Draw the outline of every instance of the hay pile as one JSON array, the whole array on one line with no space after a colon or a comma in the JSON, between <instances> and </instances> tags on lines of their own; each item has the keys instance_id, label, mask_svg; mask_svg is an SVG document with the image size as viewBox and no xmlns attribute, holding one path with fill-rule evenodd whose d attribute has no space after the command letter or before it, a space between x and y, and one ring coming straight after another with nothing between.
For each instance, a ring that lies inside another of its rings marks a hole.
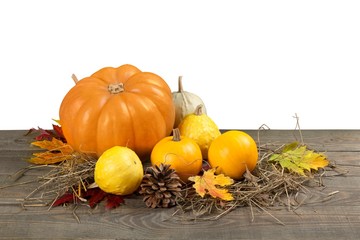
<instances>
[{"instance_id":1,"label":"hay pile","mask_svg":"<svg viewBox=\"0 0 360 240\"><path fill-rule=\"evenodd\" d=\"M74 196L81 200L81 192L86 191L93 182L94 170L97 159L95 157L85 154L75 153L68 156L66 160L54 165L44 165L43 168L50 168L50 170L45 174L37 179L39 186L24 198L23 202L23 206L46 206L50 205L65 193L72 192Z\"/></svg>"},{"instance_id":2,"label":"hay pile","mask_svg":"<svg viewBox=\"0 0 360 240\"><path fill-rule=\"evenodd\" d=\"M217 219L234 209L238 207L250 207L251 211L254 207L259 208L265 212L267 207L281 206L285 206L289 209L299 207L303 202L306 197L311 195L310 187L318 186L322 186L322 176L324 172L304 176L294 173L289 172L282 168L277 164L269 163L268 159L273 151L268 151L261 153L261 158L252 174L248 170L244 175L244 179L236 182L226 189L233 195L234 201L222 201L209 196L201 198L191 186L183 190L182 197L178 199L179 212L183 213L188 213L187 219L213 220ZM298 197L301 192L301 198Z\"/></svg>"}]
</instances>

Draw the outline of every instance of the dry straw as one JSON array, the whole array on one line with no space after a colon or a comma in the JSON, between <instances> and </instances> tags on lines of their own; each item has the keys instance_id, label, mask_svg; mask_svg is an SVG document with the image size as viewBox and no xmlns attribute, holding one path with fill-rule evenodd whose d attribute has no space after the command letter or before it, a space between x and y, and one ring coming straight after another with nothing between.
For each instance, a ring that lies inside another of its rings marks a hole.
<instances>
[{"instance_id":1,"label":"dry straw","mask_svg":"<svg viewBox=\"0 0 360 240\"><path fill-rule=\"evenodd\" d=\"M95 164L97 159L95 157L85 154L75 153L68 156L68 159L56 165L45 165L43 166L50 169L47 173L37 179L40 185L24 198L23 206L47 206L56 200L64 194L71 191L78 199L86 201L87 200L81 198L81 192L85 190L93 183L93 179Z\"/></svg>"},{"instance_id":2,"label":"dry straw","mask_svg":"<svg viewBox=\"0 0 360 240\"><path fill-rule=\"evenodd\" d=\"M286 171L279 166L268 162L269 157L273 151L262 153L261 158L255 169L251 174L248 170L244 175L244 179L236 182L226 189L233 195L234 201L224 201L207 196L203 198L198 195L191 186L183 190L182 197L178 198L178 203L179 209L176 214L182 213L182 217L187 213L187 219L208 220L216 220L237 207L241 207L248 206L251 211L254 207L259 208L265 212L269 213L265 208L277 206L285 206L290 210L299 207L303 202L305 198L310 197L313 191L309 190L310 185L321 187L321 180L322 174L313 175L305 177L297 174ZM282 222L273 217L280 223ZM299 199L301 194L301 200Z\"/></svg>"}]
</instances>

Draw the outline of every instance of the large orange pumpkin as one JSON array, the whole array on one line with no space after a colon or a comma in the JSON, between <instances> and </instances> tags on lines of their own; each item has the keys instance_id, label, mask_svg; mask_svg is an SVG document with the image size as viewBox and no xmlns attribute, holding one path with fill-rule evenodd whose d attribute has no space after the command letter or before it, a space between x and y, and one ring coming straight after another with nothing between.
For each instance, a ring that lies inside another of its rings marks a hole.
<instances>
[{"instance_id":1,"label":"large orange pumpkin","mask_svg":"<svg viewBox=\"0 0 360 240\"><path fill-rule=\"evenodd\" d=\"M158 141L171 133L175 119L175 108L172 99L171 90L165 81L159 76L150 72L143 72L134 66L127 64L117 68L109 67L101 69L90 76L78 81L76 85L67 93L62 102L60 108L60 122L65 137L68 143L76 150L81 152L97 154L98 157L106 150L116 145L125 146L135 151L140 157L149 155L153 147Z\"/></svg>"}]
</instances>

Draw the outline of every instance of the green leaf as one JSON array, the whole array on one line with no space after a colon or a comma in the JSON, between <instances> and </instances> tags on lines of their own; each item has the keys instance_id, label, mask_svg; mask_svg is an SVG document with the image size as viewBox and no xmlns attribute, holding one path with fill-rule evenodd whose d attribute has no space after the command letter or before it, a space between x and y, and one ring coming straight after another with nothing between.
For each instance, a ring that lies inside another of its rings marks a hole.
<instances>
[{"instance_id":1,"label":"green leaf","mask_svg":"<svg viewBox=\"0 0 360 240\"><path fill-rule=\"evenodd\" d=\"M291 143L290 143L284 146L282 152L287 152L287 151L296 149L299 145L300 144L296 141Z\"/></svg>"},{"instance_id":2,"label":"green leaf","mask_svg":"<svg viewBox=\"0 0 360 240\"><path fill-rule=\"evenodd\" d=\"M285 146L280 154L274 154L270 156L269 161L273 162L277 162L284 168L288 169L288 170L305 176L305 171L317 170L324 167L328 165L329 163L325 155L311 150L308 150L306 146L300 146L295 142Z\"/></svg>"}]
</instances>

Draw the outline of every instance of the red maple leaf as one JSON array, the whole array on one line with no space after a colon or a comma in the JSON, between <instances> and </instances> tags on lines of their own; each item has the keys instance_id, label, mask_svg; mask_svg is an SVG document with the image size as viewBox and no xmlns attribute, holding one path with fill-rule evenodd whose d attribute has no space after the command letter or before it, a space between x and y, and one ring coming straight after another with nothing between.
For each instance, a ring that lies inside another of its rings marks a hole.
<instances>
[{"instance_id":1,"label":"red maple leaf","mask_svg":"<svg viewBox=\"0 0 360 240\"><path fill-rule=\"evenodd\" d=\"M55 137L60 140L62 140L65 144L66 142L66 140L64 134L63 136L63 132L61 126L52 124L53 128L54 137Z\"/></svg>"},{"instance_id":2,"label":"red maple leaf","mask_svg":"<svg viewBox=\"0 0 360 240\"><path fill-rule=\"evenodd\" d=\"M66 140L63 134L61 126L52 124L53 128L52 130L49 130L38 127L37 129L35 128L33 128L29 129L25 136L27 136L34 132L37 132L38 134L35 138L36 141L40 141L45 140L51 141L53 137L54 138L58 139L65 143L66 143Z\"/></svg>"},{"instance_id":3,"label":"red maple leaf","mask_svg":"<svg viewBox=\"0 0 360 240\"><path fill-rule=\"evenodd\" d=\"M89 206L92 208L93 208L104 199L107 194L99 188L91 188L93 189L88 189L85 193L84 191L83 197L86 199L88 199Z\"/></svg>"},{"instance_id":4,"label":"red maple leaf","mask_svg":"<svg viewBox=\"0 0 360 240\"><path fill-rule=\"evenodd\" d=\"M125 203L124 198L121 196L112 194L108 194L107 197L106 209L110 209L119 207L121 204Z\"/></svg>"},{"instance_id":5,"label":"red maple leaf","mask_svg":"<svg viewBox=\"0 0 360 240\"><path fill-rule=\"evenodd\" d=\"M86 190L88 191L83 191L81 197L84 199L88 200L88 203L91 208L95 207L101 202L105 199L107 200L106 203L105 208L107 209L111 209L119 207L121 204L125 203L124 198L123 196L116 195L107 193L103 191L99 188L94 188L90 189ZM70 192L68 192L53 202L52 206L54 207L62 205L66 203L77 203L79 199L78 198L74 193Z\"/></svg>"},{"instance_id":6,"label":"red maple leaf","mask_svg":"<svg viewBox=\"0 0 360 240\"><path fill-rule=\"evenodd\" d=\"M52 207L54 207L62 205L66 203L74 203L76 201L77 197L72 193L65 193L65 194L53 202Z\"/></svg>"}]
</instances>

